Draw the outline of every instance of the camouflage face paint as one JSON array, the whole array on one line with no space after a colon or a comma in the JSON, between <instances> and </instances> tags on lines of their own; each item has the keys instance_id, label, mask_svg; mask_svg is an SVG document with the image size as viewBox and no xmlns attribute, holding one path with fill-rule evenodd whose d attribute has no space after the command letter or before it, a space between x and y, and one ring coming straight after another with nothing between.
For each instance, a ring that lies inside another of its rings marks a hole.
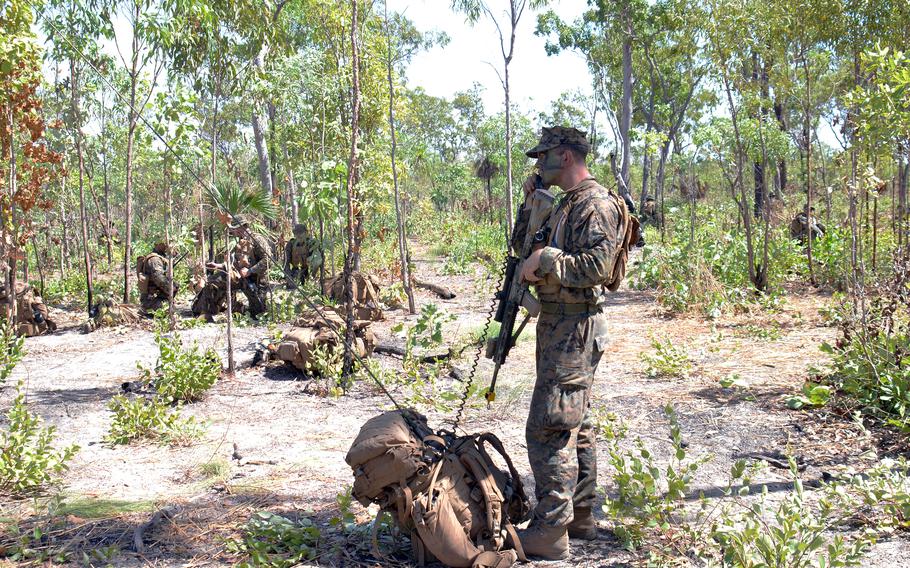
<instances>
[{"instance_id":1,"label":"camouflage face paint","mask_svg":"<svg viewBox=\"0 0 910 568\"><path fill-rule=\"evenodd\" d=\"M562 155L553 150L549 150L545 153L543 158L538 160L538 168L545 187L549 187L555 184L559 173L562 169Z\"/></svg>"}]
</instances>

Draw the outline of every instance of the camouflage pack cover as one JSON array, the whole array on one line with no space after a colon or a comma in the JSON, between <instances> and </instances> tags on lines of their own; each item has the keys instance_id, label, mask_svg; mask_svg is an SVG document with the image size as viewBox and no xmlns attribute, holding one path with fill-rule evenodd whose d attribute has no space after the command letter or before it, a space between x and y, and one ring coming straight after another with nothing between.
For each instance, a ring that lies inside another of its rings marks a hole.
<instances>
[{"instance_id":1,"label":"camouflage pack cover","mask_svg":"<svg viewBox=\"0 0 910 568\"><path fill-rule=\"evenodd\" d=\"M290 363L302 371L307 372L315 352L319 347L338 348L342 344L338 334L343 334L344 320L339 314L330 310L322 310L322 316L311 311L302 315L294 322L294 327L284 335L274 350L277 359ZM355 320L354 325L355 333L354 350L360 358L371 356L376 344L376 336L369 327L372 322L364 320Z\"/></svg>"},{"instance_id":2,"label":"camouflage pack cover","mask_svg":"<svg viewBox=\"0 0 910 568\"><path fill-rule=\"evenodd\" d=\"M83 325L82 330L85 333L89 333L102 327L113 327L124 324L135 324L141 320L141 312L139 307L129 304L115 302L109 298L101 298L95 304L93 309L94 315Z\"/></svg>"},{"instance_id":3,"label":"camouflage pack cover","mask_svg":"<svg viewBox=\"0 0 910 568\"><path fill-rule=\"evenodd\" d=\"M379 281L373 276L356 271L352 273L352 278L355 318L361 320L382 321L384 317L380 302L380 288ZM344 303L344 283L343 274L339 274L325 282L324 293L336 302Z\"/></svg>"},{"instance_id":4,"label":"camouflage pack cover","mask_svg":"<svg viewBox=\"0 0 910 568\"><path fill-rule=\"evenodd\" d=\"M526 560L513 525L525 520L530 509L519 475L499 439L489 433L442 439L431 431L424 416L409 408L384 413L368 420L362 427L345 458L354 473L353 495L362 505L378 504L381 510L389 513L402 532L409 535L418 565L437 560L447 566L507 568L519 560ZM492 459L490 450L497 452L508 467L504 472Z\"/></svg>"}]
</instances>

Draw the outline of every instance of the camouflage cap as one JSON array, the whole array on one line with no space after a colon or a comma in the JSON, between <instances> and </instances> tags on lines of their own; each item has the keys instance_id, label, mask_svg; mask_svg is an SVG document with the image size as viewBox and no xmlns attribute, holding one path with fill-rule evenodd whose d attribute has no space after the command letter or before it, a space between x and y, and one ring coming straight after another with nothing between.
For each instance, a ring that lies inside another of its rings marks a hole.
<instances>
[{"instance_id":1,"label":"camouflage cap","mask_svg":"<svg viewBox=\"0 0 910 568\"><path fill-rule=\"evenodd\" d=\"M249 220L244 216L240 214L232 215L232 219L230 225L227 227L230 229L237 229L243 227L248 227L250 224Z\"/></svg>"},{"instance_id":2,"label":"camouflage cap","mask_svg":"<svg viewBox=\"0 0 910 568\"><path fill-rule=\"evenodd\" d=\"M552 127L543 127L539 142L536 146L525 152L528 157L536 159L539 153L561 146L571 146L586 154L590 152L591 147L586 137L586 133L575 128L569 127L556 126Z\"/></svg>"},{"instance_id":3,"label":"camouflage cap","mask_svg":"<svg viewBox=\"0 0 910 568\"><path fill-rule=\"evenodd\" d=\"M293 233L296 235L301 235L306 233L306 226L303 224L298 223L294 225L293 229Z\"/></svg>"}]
</instances>

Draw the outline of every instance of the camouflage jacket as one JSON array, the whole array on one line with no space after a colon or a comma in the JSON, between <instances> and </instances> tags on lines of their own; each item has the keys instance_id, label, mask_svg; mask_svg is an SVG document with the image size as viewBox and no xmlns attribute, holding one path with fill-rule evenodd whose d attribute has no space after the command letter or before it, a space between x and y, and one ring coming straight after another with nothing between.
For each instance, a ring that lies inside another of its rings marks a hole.
<instances>
[{"instance_id":1,"label":"camouflage jacket","mask_svg":"<svg viewBox=\"0 0 910 568\"><path fill-rule=\"evenodd\" d=\"M268 280L268 273L272 260L271 247L267 239L263 236L257 233L250 232L248 238L252 244L252 251L249 257L249 273L257 283L266 283Z\"/></svg>"},{"instance_id":2,"label":"camouflage jacket","mask_svg":"<svg viewBox=\"0 0 910 568\"><path fill-rule=\"evenodd\" d=\"M316 242L312 237L306 236L299 238L295 236L286 243L285 250L285 270L293 267L298 268L309 261L310 256L316 247Z\"/></svg>"},{"instance_id":3,"label":"camouflage jacket","mask_svg":"<svg viewBox=\"0 0 910 568\"><path fill-rule=\"evenodd\" d=\"M598 305L604 303L608 292L605 283L611 278L614 263L623 239L625 229L616 207L607 201L610 197L607 190L593 178L588 178L563 193L547 223L550 230L550 240L543 250L537 275L543 279L534 284L539 298L543 302ZM523 207L519 214L512 245L518 250L526 232L529 212Z\"/></svg>"},{"instance_id":4,"label":"camouflage jacket","mask_svg":"<svg viewBox=\"0 0 910 568\"><path fill-rule=\"evenodd\" d=\"M150 286L149 293L151 296L153 293L152 287L165 294L168 288L167 279L167 260L162 256L152 251L146 258L144 272L148 278Z\"/></svg>"}]
</instances>

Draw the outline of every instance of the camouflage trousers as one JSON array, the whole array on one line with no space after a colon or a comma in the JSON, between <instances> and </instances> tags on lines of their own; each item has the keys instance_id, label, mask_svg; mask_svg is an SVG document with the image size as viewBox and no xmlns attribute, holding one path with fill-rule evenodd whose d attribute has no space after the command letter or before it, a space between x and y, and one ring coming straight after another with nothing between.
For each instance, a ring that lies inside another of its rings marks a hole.
<instances>
[{"instance_id":1,"label":"camouflage trousers","mask_svg":"<svg viewBox=\"0 0 910 568\"><path fill-rule=\"evenodd\" d=\"M197 316L204 314L213 316L224 311L227 295L226 284L223 279L210 279L194 298L191 308L193 314ZM242 285L235 285L231 291L235 291L239 288L247 298L250 316L255 317L267 311L267 300L266 296L268 289L266 285L258 285L248 281Z\"/></svg>"},{"instance_id":2,"label":"camouflage trousers","mask_svg":"<svg viewBox=\"0 0 910 568\"><path fill-rule=\"evenodd\" d=\"M594 503L597 472L595 432L590 414L590 399L594 376L606 343L606 316L599 314L567 315L541 314L537 327L537 376L526 426L526 437L529 459L535 482L537 505L533 513L534 521L555 527L568 525L573 520L573 508L591 508Z\"/></svg>"},{"instance_id":3,"label":"camouflage trousers","mask_svg":"<svg viewBox=\"0 0 910 568\"><path fill-rule=\"evenodd\" d=\"M161 308L168 300L166 292L161 291L156 288L154 291L150 290L150 294L140 295L140 304L144 312L149 314Z\"/></svg>"},{"instance_id":4,"label":"camouflage trousers","mask_svg":"<svg viewBox=\"0 0 910 568\"><path fill-rule=\"evenodd\" d=\"M308 264L304 263L301 266L295 266L291 265L286 271L286 279L289 288L295 288L299 285L305 284L310 274Z\"/></svg>"}]
</instances>

